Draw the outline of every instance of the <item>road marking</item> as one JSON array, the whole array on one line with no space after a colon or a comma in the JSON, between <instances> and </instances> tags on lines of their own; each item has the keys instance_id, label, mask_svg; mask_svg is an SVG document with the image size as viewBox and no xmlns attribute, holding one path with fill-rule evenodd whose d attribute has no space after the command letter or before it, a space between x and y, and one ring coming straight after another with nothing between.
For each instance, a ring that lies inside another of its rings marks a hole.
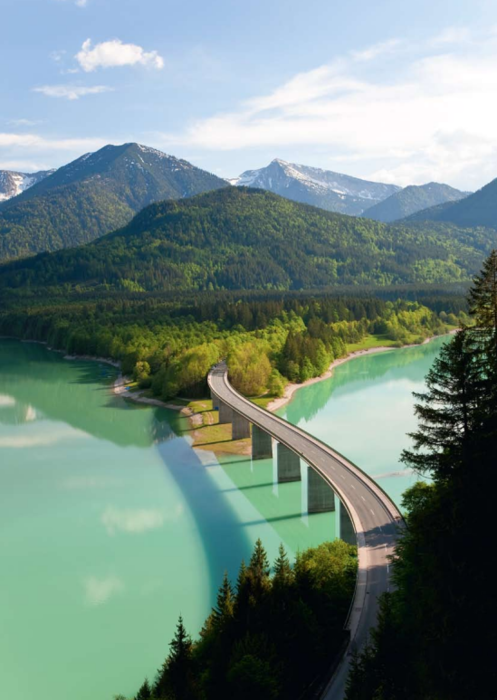
<instances>
[{"instance_id":1,"label":"road marking","mask_svg":"<svg viewBox=\"0 0 497 700\"><path fill-rule=\"evenodd\" d=\"M355 490L355 486L354 486L351 484L350 483L351 488Z\"/></svg>"},{"instance_id":2,"label":"road marking","mask_svg":"<svg viewBox=\"0 0 497 700\"><path fill-rule=\"evenodd\" d=\"M365 498L362 496L361 497L364 502L366 502Z\"/></svg>"},{"instance_id":3,"label":"road marking","mask_svg":"<svg viewBox=\"0 0 497 700\"><path fill-rule=\"evenodd\" d=\"M374 517L375 515L375 514L373 510L371 508L370 511L373 515Z\"/></svg>"}]
</instances>

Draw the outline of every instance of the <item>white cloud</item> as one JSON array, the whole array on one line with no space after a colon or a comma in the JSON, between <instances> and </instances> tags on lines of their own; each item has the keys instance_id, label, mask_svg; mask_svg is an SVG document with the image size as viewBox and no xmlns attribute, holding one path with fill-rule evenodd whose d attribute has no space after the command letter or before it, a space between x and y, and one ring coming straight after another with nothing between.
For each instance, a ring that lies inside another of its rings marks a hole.
<instances>
[{"instance_id":1,"label":"white cloud","mask_svg":"<svg viewBox=\"0 0 497 700\"><path fill-rule=\"evenodd\" d=\"M37 417L31 412L35 410L28 406L24 419L29 422L20 426L17 432L12 434L0 437L0 448L21 449L35 447L46 447L66 441L71 441L89 438L87 433L81 430L73 428L65 424L55 424L49 427L44 427L32 422Z\"/></svg>"},{"instance_id":2,"label":"white cloud","mask_svg":"<svg viewBox=\"0 0 497 700\"><path fill-rule=\"evenodd\" d=\"M452 26L445 29L431 40L431 44L435 46L441 46L451 44L458 44L470 42L472 37L471 30L467 27L458 27Z\"/></svg>"},{"instance_id":3,"label":"white cloud","mask_svg":"<svg viewBox=\"0 0 497 700\"><path fill-rule=\"evenodd\" d=\"M352 51L351 56L358 61L365 61L365 62L373 60L383 55L393 53L402 43L400 39L393 39L378 43L359 51Z\"/></svg>"},{"instance_id":4,"label":"white cloud","mask_svg":"<svg viewBox=\"0 0 497 700\"><path fill-rule=\"evenodd\" d=\"M333 159L355 162L355 174L407 184L431 180L448 181L471 190L496 175L497 135L495 128L495 110L497 103L497 36L492 32L469 37L465 31L453 29L435 39L428 39L423 46L409 46L404 42L393 40L353 53L307 72L298 74L269 94L255 97L243 103L234 111L217 114L190 124L181 134L162 134L162 146L181 145L216 150L232 150L266 147L273 149L285 147L314 146L333 154Z\"/></svg>"},{"instance_id":5,"label":"white cloud","mask_svg":"<svg viewBox=\"0 0 497 700\"><path fill-rule=\"evenodd\" d=\"M113 575L103 577L89 576L84 582L85 596L85 600L88 605L97 606L105 603L113 596L123 591L125 587L124 582L119 578Z\"/></svg>"},{"instance_id":6,"label":"white cloud","mask_svg":"<svg viewBox=\"0 0 497 700\"><path fill-rule=\"evenodd\" d=\"M0 170L8 170L18 172L29 173L43 170L47 170L51 167L48 163L29 160L0 160Z\"/></svg>"},{"instance_id":7,"label":"white cloud","mask_svg":"<svg viewBox=\"0 0 497 700\"><path fill-rule=\"evenodd\" d=\"M118 531L123 532L137 534L162 527L166 519L164 512L158 509L119 509L113 506L108 506L103 513L101 517L101 522L105 527L109 535L114 536Z\"/></svg>"},{"instance_id":8,"label":"white cloud","mask_svg":"<svg viewBox=\"0 0 497 700\"><path fill-rule=\"evenodd\" d=\"M101 85L88 87L83 86L65 85L48 85L34 88L33 91L40 93L53 98L64 98L70 100L77 100L84 96L104 93L114 90L110 87Z\"/></svg>"},{"instance_id":9,"label":"white cloud","mask_svg":"<svg viewBox=\"0 0 497 700\"><path fill-rule=\"evenodd\" d=\"M34 134L4 133L0 132L0 148L23 148L36 149L50 151L75 151L86 152L99 149L110 142L97 138L49 138Z\"/></svg>"},{"instance_id":10,"label":"white cloud","mask_svg":"<svg viewBox=\"0 0 497 700\"><path fill-rule=\"evenodd\" d=\"M50 58L55 62L60 63L64 58L67 52L64 50L55 50L50 53Z\"/></svg>"},{"instance_id":11,"label":"white cloud","mask_svg":"<svg viewBox=\"0 0 497 700\"><path fill-rule=\"evenodd\" d=\"M89 39L83 43L82 48L75 57L82 69L86 72L92 72L99 68L117 67L139 65L157 69L162 69L164 65L164 61L157 51L146 52L142 47L132 44L126 44L117 39L97 44L92 48L91 40Z\"/></svg>"},{"instance_id":12,"label":"white cloud","mask_svg":"<svg viewBox=\"0 0 497 700\"><path fill-rule=\"evenodd\" d=\"M8 395L2 394L0 394L0 408L9 407L15 406L16 402L16 400L12 397Z\"/></svg>"}]
</instances>

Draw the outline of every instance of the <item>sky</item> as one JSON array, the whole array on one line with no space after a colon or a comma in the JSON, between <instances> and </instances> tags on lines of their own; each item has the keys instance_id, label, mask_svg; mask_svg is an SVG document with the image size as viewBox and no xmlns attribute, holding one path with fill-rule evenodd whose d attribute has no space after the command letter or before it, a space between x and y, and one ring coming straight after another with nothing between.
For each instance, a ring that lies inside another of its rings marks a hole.
<instances>
[{"instance_id":1,"label":"sky","mask_svg":"<svg viewBox=\"0 0 497 700\"><path fill-rule=\"evenodd\" d=\"M29 172L59 166L109 143L139 142L187 160L222 177L233 177L246 170L263 167L275 158L341 172L368 179L402 185L441 181L469 192L497 178L497 2L487 0L231 0L0 0L0 168Z\"/></svg>"}]
</instances>

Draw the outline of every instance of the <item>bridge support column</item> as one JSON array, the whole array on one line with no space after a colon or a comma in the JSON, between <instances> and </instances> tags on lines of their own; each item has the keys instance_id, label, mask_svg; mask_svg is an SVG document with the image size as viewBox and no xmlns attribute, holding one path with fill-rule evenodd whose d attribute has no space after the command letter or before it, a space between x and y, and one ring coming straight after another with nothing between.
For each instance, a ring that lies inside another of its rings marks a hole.
<instances>
[{"instance_id":1,"label":"bridge support column","mask_svg":"<svg viewBox=\"0 0 497 700\"><path fill-rule=\"evenodd\" d=\"M333 490L320 474L311 467L308 468L308 513L315 513L335 511L335 495Z\"/></svg>"},{"instance_id":2,"label":"bridge support column","mask_svg":"<svg viewBox=\"0 0 497 700\"><path fill-rule=\"evenodd\" d=\"M277 448L277 463L278 483L282 483L296 481L301 481L300 456L283 444L278 443Z\"/></svg>"},{"instance_id":3,"label":"bridge support column","mask_svg":"<svg viewBox=\"0 0 497 700\"><path fill-rule=\"evenodd\" d=\"M232 416L232 439L236 440L250 437L250 424L248 420L239 414L231 410Z\"/></svg>"},{"instance_id":4,"label":"bridge support column","mask_svg":"<svg viewBox=\"0 0 497 700\"><path fill-rule=\"evenodd\" d=\"M255 425L252 425L252 459L271 458L272 456L272 438L267 432Z\"/></svg>"},{"instance_id":5,"label":"bridge support column","mask_svg":"<svg viewBox=\"0 0 497 700\"><path fill-rule=\"evenodd\" d=\"M340 503L340 538L347 543L353 545L357 545L357 540L355 531L350 517L347 510L343 504L344 503Z\"/></svg>"},{"instance_id":6,"label":"bridge support column","mask_svg":"<svg viewBox=\"0 0 497 700\"><path fill-rule=\"evenodd\" d=\"M231 408L226 404L218 399L219 413L219 423L232 423L234 414Z\"/></svg>"}]
</instances>

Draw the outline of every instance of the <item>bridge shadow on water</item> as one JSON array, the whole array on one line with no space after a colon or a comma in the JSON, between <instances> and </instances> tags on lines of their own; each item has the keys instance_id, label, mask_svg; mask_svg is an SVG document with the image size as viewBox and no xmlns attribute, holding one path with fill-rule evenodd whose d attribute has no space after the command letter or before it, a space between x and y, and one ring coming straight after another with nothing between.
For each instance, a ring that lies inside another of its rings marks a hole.
<instances>
[{"instance_id":1,"label":"bridge shadow on water","mask_svg":"<svg viewBox=\"0 0 497 700\"><path fill-rule=\"evenodd\" d=\"M202 541L207 567L206 573L212 605L222 580L223 571L227 570L233 579L237 574L242 558L246 559L250 556L252 544L236 512L216 484L199 455L189 444L187 440L176 435L170 425L168 413L161 409L154 409L155 434L169 435L166 439L156 441L156 448L166 468L176 481L195 521L197 531ZM164 422L167 427L159 428ZM215 466L210 458L210 466Z\"/></svg>"}]
</instances>

